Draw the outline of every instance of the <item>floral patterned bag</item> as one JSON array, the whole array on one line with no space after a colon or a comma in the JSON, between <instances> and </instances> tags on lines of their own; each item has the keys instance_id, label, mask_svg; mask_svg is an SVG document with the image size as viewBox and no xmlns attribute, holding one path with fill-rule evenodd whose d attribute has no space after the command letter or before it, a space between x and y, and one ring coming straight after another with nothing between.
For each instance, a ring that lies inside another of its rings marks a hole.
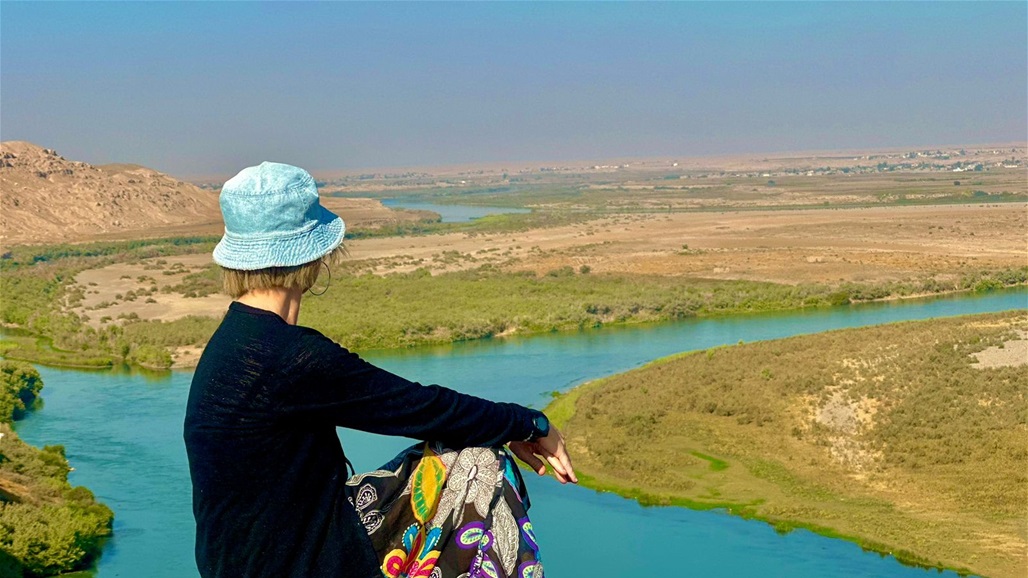
<instances>
[{"instance_id":1,"label":"floral patterned bag","mask_svg":"<svg viewBox=\"0 0 1028 578\"><path fill-rule=\"evenodd\" d=\"M389 578L543 578L543 573L532 525L526 513L530 505L523 479L511 456L503 449L476 447L454 450L437 443L428 442L406 449L379 470L351 477L347 482L349 497L365 527L382 564L383 577Z\"/></svg>"}]
</instances>

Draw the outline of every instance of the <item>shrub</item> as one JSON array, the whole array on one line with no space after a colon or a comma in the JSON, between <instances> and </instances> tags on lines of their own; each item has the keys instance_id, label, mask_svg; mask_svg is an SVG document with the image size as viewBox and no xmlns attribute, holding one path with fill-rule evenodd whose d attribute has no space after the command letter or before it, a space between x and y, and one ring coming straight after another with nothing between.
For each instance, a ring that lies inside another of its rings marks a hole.
<instances>
[{"instance_id":1,"label":"shrub","mask_svg":"<svg viewBox=\"0 0 1028 578\"><path fill-rule=\"evenodd\" d=\"M42 380L37 370L27 363L7 360L1 360L0 365L0 422L10 423L13 419L20 419L28 409L32 407L43 385Z\"/></svg>"},{"instance_id":2,"label":"shrub","mask_svg":"<svg viewBox=\"0 0 1028 578\"><path fill-rule=\"evenodd\" d=\"M101 538L110 534L111 511L102 505L97 508L83 508L76 504L53 505L48 503L40 507L22 503L0 504L0 548L17 560L29 575L47 576L82 568L87 559L98 552Z\"/></svg>"}]
</instances>

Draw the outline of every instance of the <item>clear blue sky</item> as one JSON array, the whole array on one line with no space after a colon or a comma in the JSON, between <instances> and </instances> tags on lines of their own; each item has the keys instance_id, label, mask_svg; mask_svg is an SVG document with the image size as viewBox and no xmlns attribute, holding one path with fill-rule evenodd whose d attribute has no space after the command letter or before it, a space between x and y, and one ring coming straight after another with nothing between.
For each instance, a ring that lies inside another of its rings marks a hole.
<instances>
[{"instance_id":1,"label":"clear blue sky","mask_svg":"<svg viewBox=\"0 0 1028 578\"><path fill-rule=\"evenodd\" d=\"M799 150L1025 141L1028 137L1028 3L629 3L625 4L447 3L22 3L3 1L0 10L0 139L28 140L89 163L134 162L179 175L227 174L265 159L291 162L312 170L506 161L593 159L636 156L683 156Z\"/></svg>"}]
</instances>

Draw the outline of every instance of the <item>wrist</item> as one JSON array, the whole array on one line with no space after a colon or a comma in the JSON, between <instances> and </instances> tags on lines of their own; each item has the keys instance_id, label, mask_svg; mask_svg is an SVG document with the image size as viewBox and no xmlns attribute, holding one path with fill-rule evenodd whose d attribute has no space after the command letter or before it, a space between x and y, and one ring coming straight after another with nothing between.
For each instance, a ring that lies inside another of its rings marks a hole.
<instances>
[{"instance_id":1,"label":"wrist","mask_svg":"<svg viewBox=\"0 0 1028 578\"><path fill-rule=\"evenodd\" d=\"M535 411L531 421L531 430L529 436L523 441L530 442L534 442L549 435L551 427L548 418L541 412Z\"/></svg>"}]
</instances>

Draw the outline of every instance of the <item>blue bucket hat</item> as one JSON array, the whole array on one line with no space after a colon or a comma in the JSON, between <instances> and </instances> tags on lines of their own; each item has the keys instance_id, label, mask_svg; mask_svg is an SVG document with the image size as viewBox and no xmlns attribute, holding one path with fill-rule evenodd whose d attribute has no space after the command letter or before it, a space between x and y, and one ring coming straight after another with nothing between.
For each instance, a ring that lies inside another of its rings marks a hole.
<instances>
[{"instance_id":1,"label":"blue bucket hat","mask_svg":"<svg viewBox=\"0 0 1028 578\"><path fill-rule=\"evenodd\" d=\"M245 168L223 185L219 200L226 231L212 253L214 262L224 267L238 270L254 270L272 267L297 266L317 260L339 246L343 240L345 229L343 220L320 204L316 185L310 174L301 168L281 163L264 162L258 166Z\"/></svg>"}]
</instances>

